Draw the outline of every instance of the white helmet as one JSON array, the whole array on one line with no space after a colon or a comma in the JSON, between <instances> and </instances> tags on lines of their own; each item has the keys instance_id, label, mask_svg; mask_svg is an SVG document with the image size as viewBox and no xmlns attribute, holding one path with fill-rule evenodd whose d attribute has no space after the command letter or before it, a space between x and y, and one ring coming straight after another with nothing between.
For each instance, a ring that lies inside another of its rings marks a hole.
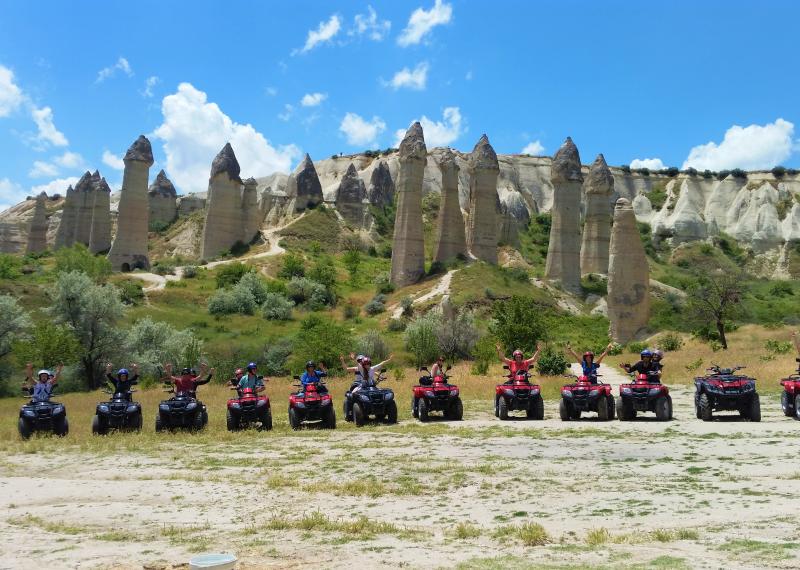
<instances>
[{"instance_id":1,"label":"white helmet","mask_svg":"<svg viewBox=\"0 0 800 570\"><path fill-rule=\"evenodd\" d=\"M51 375L50 371L45 369L40 369L37 374L37 378L40 378L42 374L46 374L49 378Z\"/></svg>"}]
</instances>

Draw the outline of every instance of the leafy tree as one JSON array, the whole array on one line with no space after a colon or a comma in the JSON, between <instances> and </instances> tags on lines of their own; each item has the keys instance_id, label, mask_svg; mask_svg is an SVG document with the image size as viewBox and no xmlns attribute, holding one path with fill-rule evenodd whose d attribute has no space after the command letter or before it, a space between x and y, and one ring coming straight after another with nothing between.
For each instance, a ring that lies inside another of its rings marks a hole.
<instances>
[{"instance_id":1,"label":"leafy tree","mask_svg":"<svg viewBox=\"0 0 800 570\"><path fill-rule=\"evenodd\" d=\"M535 351L536 343L541 340L547 340L545 314L547 308L530 297L516 295L507 300L496 302L493 306L493 319L489 327L490 334L497 338L507 351L519 349L526 353Z\"/></svg>"},{"instance_id":2,"label":"leafy tree","mask_svg":"<svg viewBox=\"0 0 800 570\"><path fill-rule=\"evenodd\" d=\"M16 279L22 275L21 271L22 261L16 256L9 254L0 253L0 279Z\"/></svg>"},{"instance_id":3,"label":"leafy tree","mask_svg":"<svg viewBox=\"0 0 800 570\"><path fill-rule=\"evenodd\" d=\"M307 277L312 280L323 285L329 292L333 293L335 288L337 273L333 260L330 256L324 255L319 258L309 272Z\"/></svg>"},{"instance_id":4,"label":"leafy tree","mask_svg":"<svg viewBox=\"0 0 800 570\"><path fill-rule=\"evenodd\" d=\"M124 335L117 326L125 309L114 286L95 284L87 274L79 271L69 271L60 275L51 293L52 301L50 312L56 322L66 325L75 336L81 347L80 363L84 380L91 389L101 385L103 368L106 362L113 357L123 343Z\"/></svg>"},{"instance_id":5,"label":"leafy tree","mask_svg":"<svg viewBox=\"0 0 800 570\"><path fill-rule=\"evenodd\" d=\"M22 337L30 326L30 321L28 315L15 298L9 295L0 295L0 357L5 356L11 352L13 342Z\"/></svg>"},{"instance_id":6,"label":"leafy tree","mask_svg":"<svg viewBox=\"0 0 800 570\"><path fill-rule=\"evenodd\" d=\"M342 257L343 262L350 275L350 280L353 284L357 283L358 277L358 272L361 261L361 253L356 249L352 249L345 252Z\"/></svg>"},{"instance_id":7,"label":"leafy tree","mask_svg":"<svg viewBox=\"0 0 800 570\"><path fill-rule=\"evenodd\" d=\"M562 352L549 346L544 348L536 364L537 371L543 375L560 375L565 372L569 364Z\"/></svg>"},{"instance_id":8,"label":"leafy tree","mask_svg":"<svg viewBox=\"0 0 800 570\"><path fill-rule=\"evenodd\" d=\"M371 357L372 361L377 363L387 358L390 353L390 348L379 331L372 329L366 331L363 335L359 336L356 343L357 352Z\"/></svg>"},{"instance_id":9,"label":"leafy tree","mask_svg":"<svg viewBox=\"0 0 800 570\"><path fill-rule=\"evenodd\" d=\"M339 360L339 355L346 354L352 350L354 343L350 330L328 318L317 315L310 315L301 322L300 329L295 338L292 356L289 361L291 370L297 373L303 371L306 360L313 360L324 363L333 372L342 372Z\"/></svg>"},{"instance_id":10,"label":"leafy tree","mask_svg":"<svg viewBox=\"0 0 800 570\"><path fill-rule=\"evenodd\" d=\"M726 322L741 316L742 312L741 301L745 291L744 280L740 272L718 268L698 275L698 283L689 290L686 308L686 312L694 322L701 326L711 324L716 328L719 341L723 349L727 349L727 342L725 334Z\"/></svg>"},{"instance_id":11,"label":"leafy tree","mask_svg":"<svg viewBox=\"0 0 800 570\"><path fill-rule=\"evenodd\" d=\"M60 363L69 365L78 361L80 355L81 347L76 337L68 327L46 322L36 324L28 339L15 341L13 345L13 352L18 363L34 362L36 367L54 367Z\"/></svg>"},{"instance_id":12,"label":"leafy tree","mask_svg":"<svg viewBox=\"0 0 800 570\"><path fill-rule=\"evenodd\" d=\"M480 336L475 324L474 313L462 310L451 321L439 321L436 333L439 350L449 361L458 358L467 358L471 356Z\"/></svg>"},{"instance_id":13,"label":"leafy tree","mask_svg":"<svg viewBox=\"0 0 800 570\"><path fill-rule=\"evenodd\" d=\"M91 253L85 245L81 244L76 244L71 247L58 249L55 253L55 269L57 273L67 273L76 271L83 272L96 282L103 283L111 273L112 269L110 261L104 256L98 256Z\"/></svg>"},{"instance_id":14,"label":"leafy tree","mask_svg":"<svg viewBox=\"0 0 800 570\"><path fill-rule=\"evenodd\" d=\"M259 276L256 272L249 272L244 275L236 285L234 289L240 288L249 291L252 295L256 304L262 304L266 298L269 291L267 284L264 279Z\"/></svg>"},{"instance_id":15,"label":"leafy tree","mask_svg":"<svg viewBox=\"0 0 800 570\"><path fill-rule=\"evenodd\" d=\"M294 303L285 296L279 293L267 293L266 297L261 307L263 317L268 320L276 320L285 321L292 319L292 310Z\"/></svg>"},{"instance_id":16,"label":"leafy tree","mask_svg":"<svg viewBox=\"0 0 800 570\"><path fill-rule=\"evenodd\" d=\"M121 365L127 366L128 362L136 362L139 366L142 374L156 379L162 375L162 364L170 362L176 367L197 365L202 344L193 334L190 330L177 330L167 323L145 317L134 324L128 331L124 343L125 349Z\"/></svg>"},{"instance_id":17,"label":"leafy tree","mask_svg":"<svg viewBox=\"0 0 800 570\"><path fill-rule=\"evenodd\" d=\"M302 257L293 253L287 253L283 259L283 263L278 273L278 277L282 279L288 280L294 277L301 277L305 276L305 262Z\"/></svg>"},{"instance_id":18,"label":"leafy tree","mask_svg":"<svg viewBox=\"0 0 800 570\"><path fill-rule=\"evenodd\" d=\"M253 268L237 261L236 263L227 264L217 271L216 278L216 287L219 289L232 286L238 283L245 274L253 271Z\"/></svg>"},{"instance_id":19,"label":"leafy tree","mask_svg":"<svg viewBox=\"0 0 800 570\"><path fill-rule=\"evenodd\" d=\"M404 337L406 349L413 355L415 367L419 367L429 364L438 356L439 348L437 335L438 315L431 313L418 317L409 323L406 328Z\"/></svg>"}]
</instances>

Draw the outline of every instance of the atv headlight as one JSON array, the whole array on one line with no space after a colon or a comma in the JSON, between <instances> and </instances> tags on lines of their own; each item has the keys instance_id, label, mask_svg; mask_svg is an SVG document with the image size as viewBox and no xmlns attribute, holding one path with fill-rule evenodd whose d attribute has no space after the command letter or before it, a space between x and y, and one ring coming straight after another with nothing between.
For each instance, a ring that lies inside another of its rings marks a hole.
<instances>
[{"instance_id":1,"label":"atv headlight","mask_svg":"<svg viewBox=\"0 0 800 570\"><path fill-rule=\"evenodd\" d=\"M266 405L266 400L258 400L256 404L256 407L262 407Z\"/></svg>"},{"instance_id":2,"label":"atv headlight","mask_svg":"<svg viewBox=\"0 0 800 570\"><path fill-rule=\"evenodd\" d=\"M429 398L433 398L434 396L434 392L429 390L427 391L425 391L424 395Z\"/></svg>"},{"instance_id":3,"label":"atv headlight","mask_svg":"<svg viewBox=\"0 0 800 570\"><path fill-rule=\"evenodd\" d=\"M632 392L631 388L627 387L623 387L621 393L623 394L630 395Z\"/></svg>"},{"instance_id":4,"label":"atv headlight","mask_svg":"<svg viewBox=\"0 0 800 570\"><path fill-rule=\"evenodd\" d=\"M197 403L195 402L191 402L187 404L186 409L188 411L194 410L197 406Z\"/></svg>"},{"instance_id":5,"label":"atv headlight","mask_svg":"<svg viewBox=\"0 0 800 570\"><path fill-rule=\"evenodd\" d=\"M654 396L658 395L661 391L661 389L659 388L651 388L648 393L649 393L650 396Z\"/></svg>"},{"instance_id":6,"label":"atv headlight","mask_svg":"<svg viewBox=\"0 0 800 570\"><path fill-rule=\"evenodd\" d=\"M531 396L535 396L539 394L540 390L536 388L530 390L530 394Z\"/></svg>"},{"instance_id":7,"label":"atv headlight","mask_svg":"<svg viewBox=\"0 0 800 570\"><path fill-rule=\"evenodd\" d=\"M127 408L127 413L134 413L138 411L138 407L135 405L129 405Z\"/></svg>"},{"instance_id":8,"label":"atv headlight","mask_svg":"<svg viewBox=\"0 0 800 570\"><path fill-rule=\"evenodd\" d=\"M35 417L36 414L34 410L30 410L30 409L24 411L24 415L27 416L31 417Z\"/></svg>"},{"instance_id":9,"label":"atv headlight","mask_svg":"<svg viewBox=\"0 0 800 570\"><path fill-rule=\"evenodd\" d=\"M53 415L58 415L64 412L64 407L62 406L55 406L53 410Z\"/></svg>"},{"instance_id":10,"label":"atv headlight","mask_svg":"<svg viewBox=\"0 0 800 570\"><path fill-rule=\"evenodd\" d=\"M504 389L504 393L506 396L513 397L514 395L514 391L511 389Z\"/></svg>"},{"instance_id":11,"label":"atv headlight","mask_svg":"<svg viewBox=\"0 0 800 570\"><path fill-rule=\"evenodd\" d=\"M109 409L107 405L100 405L99 407L98 405L98 410L103 413L108 413ZM54 412L55 414L55 409Z\"/></svg>"},{"instance_id":12,"label":"atv headlight","mask_svg":"<svg viewBox=\"0 0 800 570\"><path fill-rule=\"evenodd\" d=\"M238 402L232 402L231 404L231 408L238 409L240 408L240 403Z\"/></svg>"},{"instance_id":13,"label":"atv headlight","mask_svg":"<svg viewBox=\"0 0 800 570\"><path fill-rule=\"evenodd\" d=\"M450 391L450 395L453 396L454 396L458 395L458 389L456 388L452 388Z\"/></svg>"},{"instance_id":14,"label":"atv headlight","mask_svg":"<svg viewBox=\"0 0 800 570\"><path fill-rule=\"evenodd\" d=\"M597 396L599 393L599 391L595 389L589 392L589 396Z\"/></svg>"},{"instance_id":15,"label":"atv headlight","mask_svg":"<svg viewBox=\"0 0 800 570\"><path fill-rule=\"evenodd\" d=\"M360 394L359 397L362 401L368 402L370 399L368 395L364 394Z\"/></svg>"},{"instance_id":16,"label":"atv headlight","mask_svg":"<svg viewBox=\"0 0 800 570\"><path fill-rule=\"evenodd\" d=\"M385 394L384 399L388 401L393 399L393 393L391 392L389 392Z\"/></svg>"},{"instance_id":17,"label":"atv headlight","mask_svg":"<svg viewBox=\"0 0 800 570\"><path fill-rule=\"evenodd\" d=\"M297 401L295 404L295 407L299 409L304 409L305 407L305 403L301 401Z\"/></svg>"},{"instance_id":18,"label":"atv headlight","mask_svg":"<svg viewBox=\"0 0 800 570\"><path fill-rule=\"evenodd\" d=\"M160 404L159 406L159 410L162 411L166 412L169 411L169 405L167 404Z\"/></svg>"},{"instance_id":19,"label":"atv headlight","mask_svg":"<svg viewBox=\"0 0 800 570\"><path fill-rule=\"evenodd\" d=\"M754 384L748 383L744 385L743 386L743 391L750 391L754 389Z\"/></svg>"},{"instance_id":20,"label":"atv headlight","mask_svg":"<svg viewBox=\"0 0 800 570\"><path fill-rule=\"evenodd\" d=\"M572 395L571 391L567 390L562 390L562 397L567 398L571 398L572 396Z\"/></svg>"},{"instance_id":21,"label":"atv headlight","mask_svg":"<svg viewBox=\"0 0 800 570\"><path fill-rule=\"evenodd\" d=\"M329 399L325 399L321 400L321 405L323 406L330 405L331 403L331 399L327 398Z\"/></svg>"}]
</instances>

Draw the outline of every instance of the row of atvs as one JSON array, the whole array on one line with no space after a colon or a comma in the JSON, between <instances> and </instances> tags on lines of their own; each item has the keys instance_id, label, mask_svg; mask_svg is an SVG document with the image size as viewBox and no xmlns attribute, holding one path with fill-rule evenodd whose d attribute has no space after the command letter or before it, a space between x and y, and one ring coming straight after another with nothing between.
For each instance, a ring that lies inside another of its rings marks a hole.
<instances>
[{"instance_id":1,"label":"row of atvs","mask_svg":"<svg viewBox=\"0 0 800 570\"><path fill-rule=\"evenodd\" d=\"M668 388L655 377L637 373L631 383L620 385L616 402L610 385L586 376L574 377L576 381L562 387L559 414L563 421L579 419L582 413L595 412L599 420L634 420L639 412L653 412L658 420L672 420L672 402ZM738 411L742 418L757 422L761 419L760 401L753 378L737 373L743 367L725 368L713 366L707 375L695 378L695 409L698 420L711 421L714 411ZM413 387L412 416L426 423L433 413L440 413L445 420L462 420L463 408L458 386L450 383L445 373L434 377L422 377L419 384ZM385 379L381 373L373 386L353 392L354 384L345 394L345 419L361 427L372 418L389 423L397 423L397 405L392 390L378 385ZM508 374L509 381L495 387L495 415L502 420L510 419L510 412L524 411L528 419L541 420L545 416L540 386L531 382L528 372ZM330 429L337 427L332 397L322 381L289 396L288 419L293 430L311 422ZM161 402L155 420L155 431L179 429L201 430L208 422L208 409L193 393L183 392ZM101 435L113 430L140 431L143 422L141 404L132 400L131 393L114 393L109 401L98 403L92 423L92 432ZM227 401L226 428L232 432L249 426L267 430L272 429L272 413L269 397L246 388ZM47 431L59 436L67 435L69 428L64 404L52 400L31 401L21 407L18 426L20 435L27 439L35 431ZM784 389L781 399L783 414L800 419L800 373L781 380Z\"/></svg>"}]
</instances>

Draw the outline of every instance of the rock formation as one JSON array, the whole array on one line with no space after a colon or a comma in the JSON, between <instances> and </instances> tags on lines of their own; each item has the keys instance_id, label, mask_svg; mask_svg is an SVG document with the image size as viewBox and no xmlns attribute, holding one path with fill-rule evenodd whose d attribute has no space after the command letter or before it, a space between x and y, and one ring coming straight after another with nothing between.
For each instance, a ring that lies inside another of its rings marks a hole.
<instances>
[{"instance_id":1,"label":"rock formation","mask_svg":"<svg viewBox=\"0 0 800 570\"><path fill-rule=\"evenodd\" d=\"M582 183L583 179L579 152L572 140L569 136L554 157L551 164L551 181L554 187L550 237L544 277L560 281L564 289L574 293L580 293L580 247L581 243L580 210Z\"/></svg>"},{"instance_id":2,"label":"rock formation","mask_svg":"<svg viewBox=\"0 0 800 570\"><path fill-rule=\"evenodd\" d=\"M422 210L422 194L423 178L427 157L427 151L420 122L415 122L408 129L399 147L399 171L397 176L396 191L397 205L392 249L391 282L400 287L417 282L424 275L424 244Z\"/></svg>"},{"instance_id":3,"label":"rock formation","mask_svg":"<svg viewBox=\"0 0 800 570\"><path fill-rule=\"evenodd\" d=\"M110 204L111 190L106 181L96 172L92 182L94 195L88 246L92 253L101 253L109 251L111 244L111 231Z\"/></svg>"},{"instance_id":4,"label":"rock formation","mask_svg":"<svg viewBox=\"0 0 800 570\"><path fill-rule=\"evenodd\" d=\"M585 206L585 218L580 255L580 268L582 274L593 273L606 274L608 270L608 262L612 215L611 196L614 189L614 179L602 153L595 159L585 184L586 201Z\"/></svg>"},{"instance_id":5,"label":"rock formation","mask_svg":"<svg viewBox=\"0 0 800 570\"><path fill-rule=\"evenodd\" d=\"M509 191L501 198L498 194L499 206L499 225L498 244L509 245L518 249L520 244L519 236L520 232L524 232L527 228L531 218L525 201L520 192L513 191Z\"/></svg>"},{"instance_id":6,"label":"rock formation","mask_svg":"<svg viewBox=\"0 0 800 570\"><path fill-rule=\"evenodd\" d=\"M611 234L607 302L610 325L610 335L614 341L623 344L632 340L639 331L646 327L649 317L649 267L637 226L633 208L627 199L621 198L615 203L614 220Z\"/></svg>"},{"instance_id":7,"label":"rock formation","mask_svg":"<svg viewBox=\"0 0 800 570\"><path fill-rule=\"evenodd\" d=\"M242 227L241 192L242 182L240 175L240 167L230 143L226 144L213 161L210 175L205 222L201 255L202 259L211 259L230 249L236 242L241 240Z\"/></svg>"},{"instance_id":8,"label":"rock formation","mask_svg":"<svg viewBox=\"0 0 800 570\"><path fill-rule=\"evenodd\" d=\"M464 221L459 204L458 187L458 177L459 169L455 160L455 156L449 148L439 158L438 165L442 174L442 191L439 209L437 232L437 240L433 257L433 261L444 262L460 255L465 255L467 251L466 245Z\"/></svg>"},{"instance_id":9,"label":"rock formation","mask_svg":"<svg viewBox=\"0 0 800 570\"><path fill-rule=\"evenodd\" d=\"M293 211L298 212L314 208L323 202L323 198L322 187L316 170L310 157L307 153L304 159L298 166L292 175L289 179L287 193L293 200Z\"/></svg>"},{"instance_id":10,"label":"rock formation","mask_svg":"<svg viewBox=\"0 0 800 570\"><path fill-rule=\"evenodd\" d=\"M177 193L175 187L166 175L163 168L157 175L154 181L148 189L149 224L156 224L165 225L170 224L177 218Z\"/></svg>"},{"instance_id":11,"label":"rock formation","mask_svg":"<svg viewBox=\"0 0 800 570\"><path fill-rule=\"evenodd\" d=\"M392 179L391 172L385 161L382 159L372 171L369 184L367 188L367 196L371 204L378 207L386 207L394 203L395 185ZM458 199L457 179L456 181L456 203Z\"/></svg>"},{"instance_id":12,"label":"rock formation","mask_svg":"<svg viewBox=\"0 0 800 570\"><path fill-rule=\"evenodd\" d=\"M54 243L54 249L58 249L64 247L70 247L74 244L75 238L75 227L77 219L77 205L74 187L70 185L67 190L62 208L61 216Z\"/></svg>"},{"instance_id":13,"label":"rock formation","mask_svg":"<svg viewBox=\"0 0 800 570\"><path fill-rule=\"evenodd\" d=\"M497 156L487 137L484 133L475 146L469 158L468 167L470 176L469 191L470 196L469 219L469 230L467 236L468 249L476 258L493 264L497 264L497 224L498 218L497 213L498 205L497 182L499 171L499 165Z\"/></svg>"},{"instance_id":14,"label":"rock formation","mask_svg":"<svg viewBox=\"0 0 800 570\"><path fill-rule=\"evenodd\" d=\"M44 191L37 196L33 215L30 224L27 241L26 253L39 253L47 250L47 235L48 223L46 213L46 204L47 196Z\"/></svg>"},{"instance_id":15,"label":"rock formation","mask_svg":"<svg viewBox=\"0 0 800 570\"><path fill-rule=\"evenodd\" d=\"M92 220L94 212L94 203L96 194L95 190L100 178L99 172L91 173L87 171L79 180L76 184L74 190L75 204L76 214L75 229L73 237L73 242L82 244L88 246L90 241Z\"/></svg>"},{"instance_id":16,"label":"rock formation","mask_svg":"<svg viewBox=\"0 0 800 570\"><path fill-rule=\"evenodd\" d=\"M257 183L256 179L251 177L244 181L243 186L241 203L242 217L240 240L245 244L250 244L258 232L261 224L261 212L259 208L258 199Z\"/></svg>"},{"instance_id":17,"label":"rock formation","mask_svg":"<svg viewBox=\"0 0 800 570\"><path fill-rule=\"evenodd\" d=\"M118 212L117 232L108 256L114 270L128 271L138 268L150 268L148 253L148 184L149 168L154 163L150 141L144 135L140 135L127 151L123 159L124 165L123 179Z\"/></svg>"},{"instance_id":18,"label":"rock formation","mask_svg":"<svg viewBox=\"0 0 800 570\"><path fill-rule=\"evenodd\" d=\"M365 217L367 209L364 203L366 196L366 187L357 172L355 166L351 163L341 180L337 190L335 202L336 208L345 220L357 229L365 227Z\"/></svg>"}]
</instances>

